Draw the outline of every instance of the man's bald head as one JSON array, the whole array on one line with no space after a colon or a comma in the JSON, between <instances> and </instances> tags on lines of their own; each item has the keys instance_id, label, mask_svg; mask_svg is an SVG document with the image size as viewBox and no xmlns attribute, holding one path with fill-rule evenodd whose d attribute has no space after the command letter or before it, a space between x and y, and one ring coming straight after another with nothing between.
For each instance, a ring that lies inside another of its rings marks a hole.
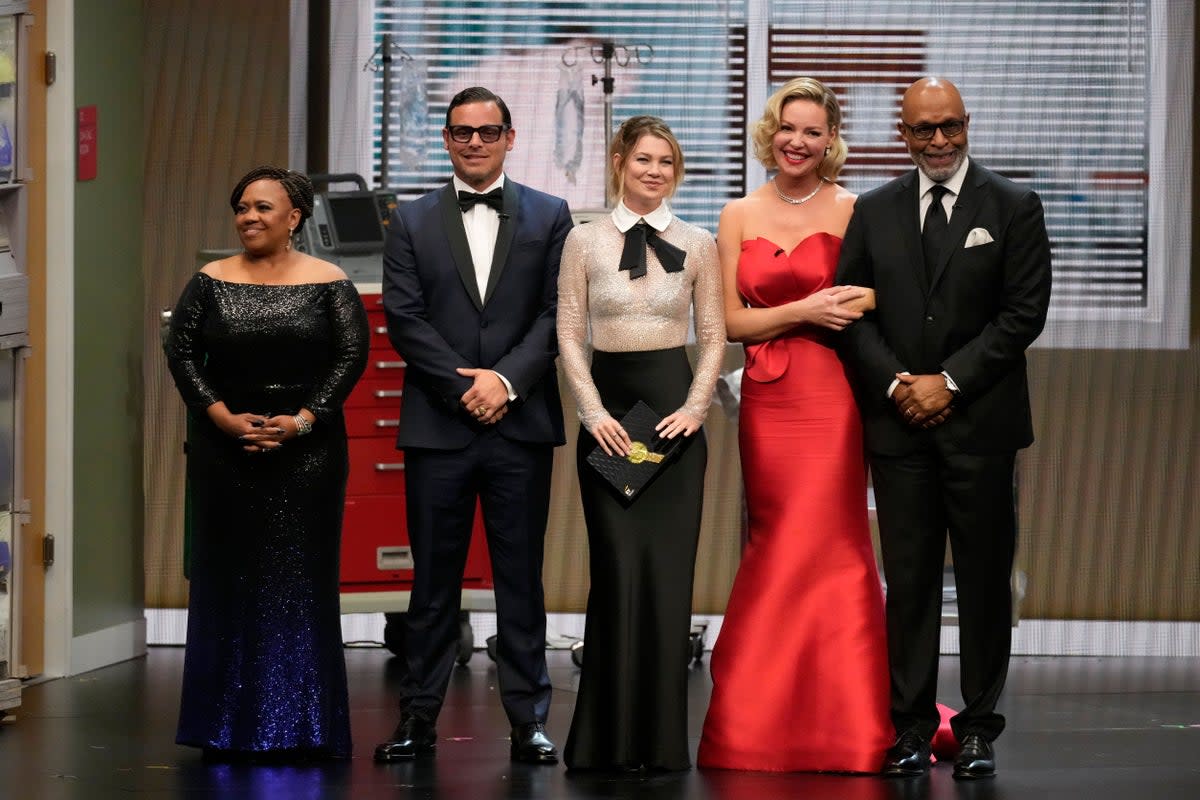
<instances>
[{"instance_id":1,"label":"man's bald head","mask_svg":"<svg viewBox=\"0 0 1200 800\"><path fill-rule=\"evenodd\" d=\"M909 112L916 113L921 109L931 106L947 108L959 118L966 116L964 103L956 86L947 79L935 76L918 79L905 91L902 102L902 118L909 122Z\"/></svg>"},{"instance_id":2,"label":"man's bald head","mask_svg":"<svg viewBox=\"0 0 1200 800\"><path fill-rule=\"evenodd\" d=\"M905 142L911 157L920 170L933 180L940 182L948 179L960 168L968 151L967 137L969 121L962 98L954 84L941 77L925 77L913 83L906 91L903 97L898 131Z\"/></svg>"}]
</instances>

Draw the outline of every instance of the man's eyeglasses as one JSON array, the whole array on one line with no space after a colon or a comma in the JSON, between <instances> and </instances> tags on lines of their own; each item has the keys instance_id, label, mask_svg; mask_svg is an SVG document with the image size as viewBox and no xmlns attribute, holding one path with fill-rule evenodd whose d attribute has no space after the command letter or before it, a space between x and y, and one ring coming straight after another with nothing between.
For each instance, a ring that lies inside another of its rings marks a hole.
<instances>
[{"instance_id":1,"label":"man's eyeglasses","mask_svg":"<svg viewBox=\"0 0 1200 800\"><path fill-rule=\"evenodd\" d=\"M953 119L936 124L923 123L916 125L911 125L902 122L914 138L920 140L931 140L939 128L946 138L951 138L960 134L965 129L965 121L960 119Z\"/></svg>"},{"instance_id":2,"label":"man's eyeglasses","mask_svg":"<svg viewBox=\"0 0 1200 800\"><path fill-rule=\"evenodd\" d=\"M450 138L457 143L469 143L474 135L478 133L481 142L490 144L499 140L503 133L509 129L510 125L485 125L477 127L462 125L452 125L447 128Z\"/></svg>"}]
</instances>

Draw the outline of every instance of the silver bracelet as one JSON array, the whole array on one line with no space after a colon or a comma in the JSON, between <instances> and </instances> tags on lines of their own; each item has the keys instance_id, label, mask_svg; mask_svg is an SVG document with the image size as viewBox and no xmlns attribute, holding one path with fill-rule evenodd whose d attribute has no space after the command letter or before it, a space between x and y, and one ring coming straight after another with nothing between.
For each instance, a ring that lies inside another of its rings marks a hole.
<instances>
[{"instance_id":1,"label":"silver bracelet","mask_svg":"<svg viewBox=\"0 0 1200 800\"><path fill-rule=\"evenodd\" d=\"M312 432L312 423L307 420L304 416L298 414L293 416L293 419L296 425L296 435L301 436L306 435Z\"/></svg>"}]
</instances>

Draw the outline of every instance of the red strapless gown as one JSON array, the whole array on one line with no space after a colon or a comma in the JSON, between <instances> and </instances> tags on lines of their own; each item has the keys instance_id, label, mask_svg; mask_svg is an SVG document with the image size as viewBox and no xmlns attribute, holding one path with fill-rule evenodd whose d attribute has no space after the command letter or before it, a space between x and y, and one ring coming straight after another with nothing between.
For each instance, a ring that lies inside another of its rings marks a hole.
<instances>
[{"instance_id":1,"label":"red strapless gown","mask_svg":"<svg viewBox=\"0 0 1200 800\"><path fill-rule=\"evenodd\" d=\"M747 346L740 415L740 448L749 521L749 535L711 661L713 690L697 757L700 766L747 770L877 772L895 735L889 717L889 691L883 597L869 532L866 504L866 473L860 420L844 370L823 329L806 327L767 342ZM821 232L805 239L789 254L763 238L744 242L737 272L738 290L754 306L776 306L831 286L841 244L839 237Z\"/></svg>"}]
</instances>

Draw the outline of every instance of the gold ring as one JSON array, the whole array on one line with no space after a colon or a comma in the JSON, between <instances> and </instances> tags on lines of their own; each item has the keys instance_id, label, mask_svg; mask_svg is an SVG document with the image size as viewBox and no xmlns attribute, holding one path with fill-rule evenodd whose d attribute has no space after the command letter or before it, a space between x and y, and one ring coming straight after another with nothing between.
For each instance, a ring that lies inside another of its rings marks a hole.
<instances>
[{"instance_id":1,"label":"gold ring","mask_svg":"<svg viewBox=\"0 0 1200 800\"><path fill-rule=\"evenodd\" d=\"M476 410L476 415L481 417L487 414L487 406L479 406Z\"/></svg>"}]
</instances>

